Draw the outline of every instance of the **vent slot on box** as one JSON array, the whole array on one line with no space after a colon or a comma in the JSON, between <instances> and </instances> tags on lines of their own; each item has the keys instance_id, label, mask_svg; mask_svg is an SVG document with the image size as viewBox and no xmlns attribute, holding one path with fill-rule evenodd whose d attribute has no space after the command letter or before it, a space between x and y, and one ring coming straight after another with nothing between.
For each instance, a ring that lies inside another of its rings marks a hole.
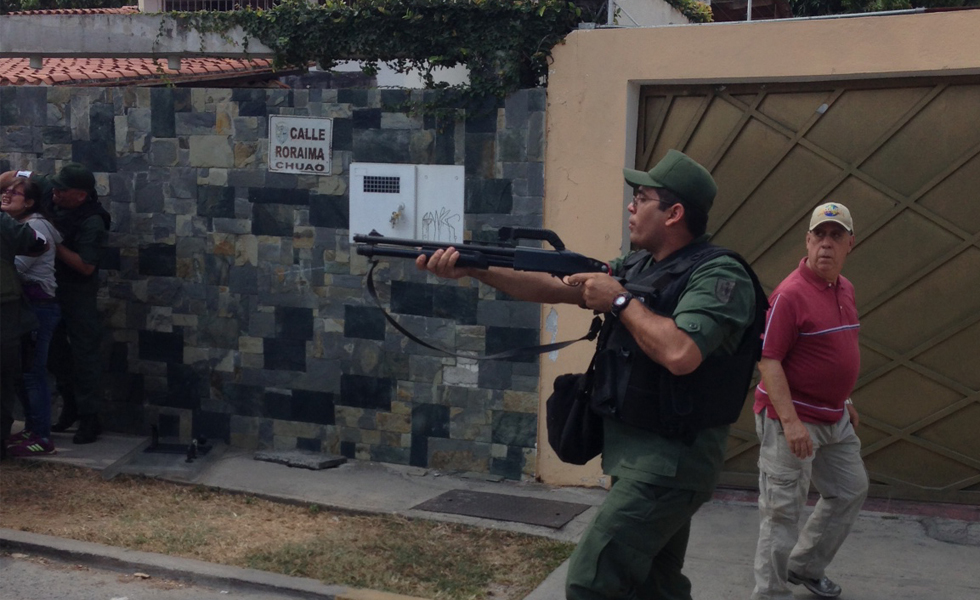
<instances>
[{"instance_id":1,"label":"vent slot on box","mask_svg":"<svg viewBox=\"0 0 980 600\"><path fill-rule=\"evenodd\" d=\"M385 193L396 194L400 193L400 178L388 176L374 176L366 175L363 179L363 191L366 193Z\"/></svg>"}]
</instances>

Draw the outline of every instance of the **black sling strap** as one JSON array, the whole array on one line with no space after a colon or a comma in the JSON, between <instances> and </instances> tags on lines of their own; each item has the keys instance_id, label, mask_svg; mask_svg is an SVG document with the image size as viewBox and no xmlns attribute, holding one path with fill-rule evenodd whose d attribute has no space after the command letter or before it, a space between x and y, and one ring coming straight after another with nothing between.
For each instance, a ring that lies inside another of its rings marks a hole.
<instances>
[{"instance_id":1,"label":"black sling strap","mask_svg":"<svg viewBox=\"0 0 980 600\"><path fill-rule=\"evenodd\" d=\"M378 261L372 261L367 277L366 286L369 294L390 324L409 339L427 348L455 357L476 360L500 360L522 356L542 354L562 349L583 340L594 340L598 334L602 324L602 320L598 315L594 318L587 334L577 339L547 344L515 348L490 355L483 355L453 352L428 343L419 338L399 324L385 309L376 291L373 276L374 269L378 265Z\"/></svg>"}]
</instances>

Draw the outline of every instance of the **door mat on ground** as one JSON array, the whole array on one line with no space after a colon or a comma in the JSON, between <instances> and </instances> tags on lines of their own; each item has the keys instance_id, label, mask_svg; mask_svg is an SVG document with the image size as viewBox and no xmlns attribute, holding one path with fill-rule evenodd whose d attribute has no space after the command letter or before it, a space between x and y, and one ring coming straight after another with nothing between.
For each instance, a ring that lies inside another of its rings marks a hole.
<instances>
[{"instance_id":1,"label":"door mat on ground","mask_svg":"<svg viewBox=\"0 0 980 600\"><path fill-rule=\"evenodd\" d=\"M320 470L335 467L345 463L347 459L342 456L294 450L288 451L257 451L254 455L255 460L272 462L286 465L292 467L305 468L315 470Z\"/></svg>"},{"instance_id":2,"label":"door mat on ground","mask_svg":"<svg viewBox=\"0 0 980 600\"><path fill-rule=\"evenodd\" d=\"M455 514L542 526L559 529L578 515L588 509L589 505L536 498L461 490L451 490L412 508L419 510Z\"/></svg>"}]
</instances>

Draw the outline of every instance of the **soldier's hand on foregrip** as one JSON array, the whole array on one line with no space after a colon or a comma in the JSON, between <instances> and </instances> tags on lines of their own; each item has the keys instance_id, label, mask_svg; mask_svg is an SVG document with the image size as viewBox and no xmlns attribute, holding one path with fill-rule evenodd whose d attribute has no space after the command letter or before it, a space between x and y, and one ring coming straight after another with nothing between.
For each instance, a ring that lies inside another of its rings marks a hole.
<instances>
[{"instance_id":1,"label":"soldier's hand on foregrip","mask_svg":"<svg viewBox=\"0 0 980 600\"><path fill-rule=\"evenodd\" d=\"M619 294L626 291L618 280L606 274L600 273L578 273L565 278L565 283L572 285L581 285L583 302L585 307L602 313L607 312L611 309L613 299Z\"/></svg>"},{"instance_id":2,"label":"soldier's hand on foregrip","mask_svg":"<svg viewBox=\"0 0 980 600\"><path fill-rule=\"evenodd\" d=\"M459 259L460 255L458 251L452 247L449 248L436 250L428 259L425 254L419 255L416 259L416 265L419 270L427 270L440 277L451 279L458 279L468 275L468 269L456 268L456 263Z\"/></svg>"}]
</instances>

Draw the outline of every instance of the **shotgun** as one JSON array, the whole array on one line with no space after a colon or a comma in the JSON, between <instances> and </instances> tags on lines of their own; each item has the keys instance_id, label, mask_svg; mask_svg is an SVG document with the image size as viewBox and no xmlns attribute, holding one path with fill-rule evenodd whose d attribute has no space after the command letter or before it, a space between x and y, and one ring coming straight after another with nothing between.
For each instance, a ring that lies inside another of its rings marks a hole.
<instances>
[{"instance_id":1,"label":"shotgun","mask_svg":"<svg viewBox=\"0 0 980 600\"><path fill-rule=\"evenodd\" d=\"M354 235L357 254L373 259L377 257L403 258L416 259L421 253L430 258L437 250L453 247L461 254L455 266L482 269L493 267L511 268L518 271L543 272L559 277L586 272L610 273L608 264L567 250L559 237L554 231L546 229L505 227L498 230L499 242L479 242L467 241L457 244L414 239L390 238L373 231L367 235ZM547 241L553 249L518 245L517 240Z\"/></svg>"}]
</instances>

